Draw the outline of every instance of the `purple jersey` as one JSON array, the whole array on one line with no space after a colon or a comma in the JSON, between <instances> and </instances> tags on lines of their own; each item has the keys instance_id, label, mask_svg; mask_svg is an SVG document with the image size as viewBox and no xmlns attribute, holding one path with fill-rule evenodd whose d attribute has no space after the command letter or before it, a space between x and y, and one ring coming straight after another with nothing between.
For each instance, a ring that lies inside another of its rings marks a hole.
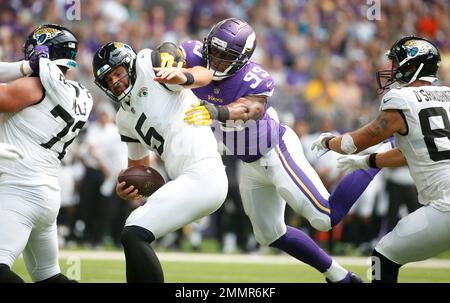
<instances>
[{"instance_id":1,"label":"purple jersey","mask_svg":"<svg viewBox=\"0 0 450 303\"><path fill-rule=\"evenodd\" d=\"M284 134L285 128L272 118L267 111L269 107L266 102L263 117L257 121L248 121L244 123L237 121L230 126L230 123L224 124L214 121L212 128L215 135L218 140L222 141L233 154L245 162L252 162L257 160L279 142L280 137ZM214 81L206 86L192 89L195 95L200 99L216 105L226 105L231 103L242 97L250 95L256 96L271 96L273 91L274 82L270 75L256 63L251 61L235 74L221 81ZM202 57L202 42L194 40L190 40L182 43L181 48L188 66L205 66Z\"/></svg>"}]
</instances>

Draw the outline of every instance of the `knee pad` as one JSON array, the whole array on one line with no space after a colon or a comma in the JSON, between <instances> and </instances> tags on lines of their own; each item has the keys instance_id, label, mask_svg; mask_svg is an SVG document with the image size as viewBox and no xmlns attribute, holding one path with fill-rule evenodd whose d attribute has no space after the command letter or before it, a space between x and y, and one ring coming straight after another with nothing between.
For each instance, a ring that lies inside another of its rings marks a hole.
<instances>
[{"instance_id":1,"label":"knee pad","mask_svg":"<svg viewBox=\"0 0 450 303\"><path fill-rule=\"evenodd\" d=\"M285 225L281 226L275 226L273 230L271 232L258 230L258 231L254 230L254 235L257 242L258 243L262 246L269 246L278 239L283 236L286 232Z\"/></svg>"},{"instance_id":2,"label":"knee pad","mask_svg":"<svg viewBox=\"0 0 450 303\"><path fill-rule=\"evenodd\" d=\"M371 256L372 260L372 283L397 283L399 268L402 266L390 260L383 255L375 249L374 249Z\"/></svg>"},{"instance_id":3,"label":"knee pad","mask_svg":"<svg viewBox=\"0 0 450 303\"><path fill-rule=\"evenodd\" d=\"M268 238L255 234L255 238L256 242L262 246L268 246L274 241L268 240Z\"/></svg>"},{"instance_id":4,"label":"knee pad","mask_svg":"<svg viewBox=\"0 0 450 303\"><path fill-rule=\"evenodd\" d=\"M148 230L142 227L138 226L126 226L123 230L121 234L121 242L124 247L126 247L135 244L135 243L144 242L150 243L154 241L155 239L154 235Z\"/></svg>"},{"instance_id":5,"label":"knee pad","mask_svg":"<svg viewBox=\"0 0 450 303\"><path fill-rule=\"evenodd\" d=\"M310 223L313 228L319 231L325 232L330 230L332 228L331 223L331 221L329 217L321 217L317 216L309 220Z\"/></svg>"}]
</instances>

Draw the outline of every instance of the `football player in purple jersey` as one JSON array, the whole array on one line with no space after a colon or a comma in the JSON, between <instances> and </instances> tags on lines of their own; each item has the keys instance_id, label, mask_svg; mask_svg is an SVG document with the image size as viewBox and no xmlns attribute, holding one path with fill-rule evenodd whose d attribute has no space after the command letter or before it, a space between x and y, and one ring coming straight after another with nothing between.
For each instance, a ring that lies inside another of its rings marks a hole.
<instances>
[{"instance_id":1,"label":"football player in purple jersey","mask_svg":"<svg viewBox=\"0 0 450 303\"><path fill-rule=\"evenodd\" d=\"M284 220L286 202L298 213L306 217L314 228L321 231L327 231L340 222L379 170L357 171L345 177L330 195L317 174L305 158L300 140L291 128L279 123L275 110L269 105L268 98L273 94L274 82L270 75L258 64L250 60L256 46L255 33L249 24L236 18L230 18L220 22L213 27L203 42L193 40L182 42L177 54L183 62L183 67L203 66L213 72L213 81L205 86L191 89L201 101L199 105L186 112L185 122L196 126L211 125L216 138L224 143L228 151L243 161L240 178L240 190L245 211L250 219L256 239L260 244L278 248L313 267L325 275L327 282L362 282L360 278L343 268L329 256L307 235L294 227L287 226ZM157 81L170 83L168 79L178 72L174 69L159 72ZM164 51L170 52L171 44L163 44Z\"/></svg>"}]
</instances>

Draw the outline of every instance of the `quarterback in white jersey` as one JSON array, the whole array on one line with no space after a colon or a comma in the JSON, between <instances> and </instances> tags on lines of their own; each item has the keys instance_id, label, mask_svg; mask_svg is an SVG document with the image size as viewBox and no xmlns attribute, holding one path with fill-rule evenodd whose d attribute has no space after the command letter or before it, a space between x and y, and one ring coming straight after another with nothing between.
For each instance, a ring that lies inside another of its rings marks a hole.
<instances>
[{"instance_id":1,"label":"quarterback in white jersey","mask_svg":"<svg viewBox=\"0 0 450 303\"><path fill-rule=\"evenodd\" d=\"M339 160L341 165L348 171L361 168L366 169L370 167L395 167L407 164L417 187L420 202L424 206L402 219L393 230L381 239L373 253L373 282L397 282L399 268L406 263L423 260L436 255L450 248L450 119L450 87L430 85L436 80L440 58L439 50L429 41L419 37L407 36L397 41L387 53L388 58L392 61L392 70L378 72L377 76L379 87L383 90L394 83L400 84L401 88L394 88L384 95L381 102L380 113L376 120L356 131L336 137L326 133L322 134L315 143L315 148L322 152L328 149L347 154L357 152L382 141L391 135L395 136L397 148L388 152L366 156L346 156ZM382 78L388 79L386 83L382 84Z\"/></svg>"},{"instance_id":2,"label":"quarterback in white jersey","mask_svg":"<svg viewBox=\"0 0 450 303\"><path fill-rule=\"evenodd\" d=\"M227 180L224 167L217 149L217 144L213 134L209 127L196 127L184 123L184 113L197 99L191 91L182 88L195 87L211 80L213 74L203 69L182 69L172 67L174 59L171 55L148 49L142 50L136 55L129 45L118 42L110 42L99 49L93 59L93 69L97 85L114 100L120 102L121 107L117 115L117 125L122 139L128 145L128 166L141 165L149 165L149 149L159 154L171 180L149 197L144 205L132 212L126 222L121 238L125 253L127 278L127 282L164 282L163 273L158 259L150 245L151 242L187 224L212 213L220 207L226 197L227 189ZM137 189L122 182L117 185L117 194L125 200L137 199L139 195ZM156 82L160 79L170 79L173 84L164 84Z\"/></svg>"},{"instance_id":3,"label":"quarterback in white jersey","mask_svg":"<svg viewBox=\"0 0 450 303\"><path fill-rule=\"evenodd\" d=\"M76 67L77 40L69 30L61 26L53 24L47 24L39 27L30 34L24 46L25 57L29 58L34 52L39 51L43 54L39 62L38 77L22 78L0 87L0 112L3 112L0 127L0 141L16 146L23 153L23 158L15 160L0 159L0 282L22 282L21 278L9 270L22 251L27 269L33 281L44 282L70 282L68 278L61 274L58 262L58 241L56 225L56 219L60 205L60 189L58 183L58 170L60 161L64 156L67 148L77 135L87 120L92 107L92 98L88 91L80 84L74 81L66 80L64 74L67 69Z\"/></svg>"}]
</instances>

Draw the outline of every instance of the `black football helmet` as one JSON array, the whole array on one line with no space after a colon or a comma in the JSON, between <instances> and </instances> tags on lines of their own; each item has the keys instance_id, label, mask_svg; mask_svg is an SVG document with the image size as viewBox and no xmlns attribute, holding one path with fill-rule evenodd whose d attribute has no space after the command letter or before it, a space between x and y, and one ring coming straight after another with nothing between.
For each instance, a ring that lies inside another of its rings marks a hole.
<instances>
[{"instance_id":1,"label":"black football helmet","mask_svg":"<svg viewBox=\"0 0 450 303\"><path fill-rule=\"evenodd\" d=\"M36 45L46 45L49 49L49 59L59 66L69 69L73 69L77 67L76 59L78 47L78 42L73 33L69 29L57 24L45 24L36 28L27 38L23 47L24 56L26 60L29 60L32 53Z\"/></svg>"},{"instance_id":2,"label":"black football helmet","mask_svg":"<svg viewBox=\"0 0 450 303\"><path fill-rule=\"evenodd\" d=\"M391 70L386 70L378 71L376 74L379 90L383 91L391 85L396 82L403 86L407 85L417 80L422 80L430 82L434 82L438 77L437 73L441 59L439 51L433 43L426 39L414 36L406 36L397 41L386 54L387 58L392 62L392 66ZM382 84L382 79L386 80Z\"/></svg>"},{"instance_id":3,"label":"black football helmet","mask_svg":"<svg viewBox=\"0 0 450 303\"><path fill-rule=\"evenodd\" d=\"M136 54L129 45L119 42L109 42L100 48L95 54L93 58L93 69L96 85L100 87L109 97L115 101L119 102L129 95L136 79L135 62L136 58ZM121 65L125 67L128 72L129 82L129 86L120 96L116 96L110 89L107 84L105 78L106 74Z\"/></svg>"}]
</instances>

